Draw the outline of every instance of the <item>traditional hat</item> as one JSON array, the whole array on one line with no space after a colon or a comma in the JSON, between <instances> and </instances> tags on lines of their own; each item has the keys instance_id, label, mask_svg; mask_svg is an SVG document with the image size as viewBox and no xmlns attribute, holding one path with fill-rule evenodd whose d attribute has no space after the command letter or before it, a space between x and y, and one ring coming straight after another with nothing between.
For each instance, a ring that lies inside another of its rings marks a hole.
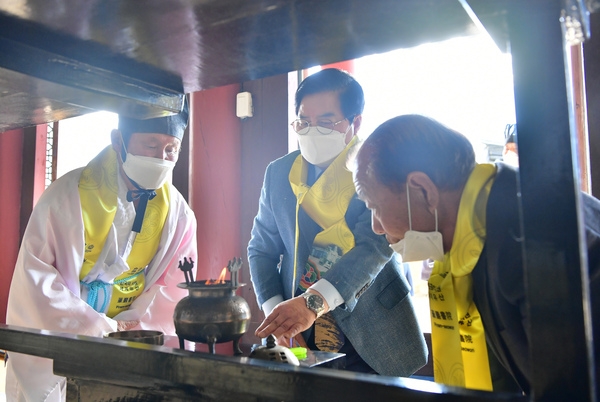
<instances>
[{"instance_id":1,"label":"traditional hat","mask_svg":"<svg viewBox=\"0 0 600 402\"><path fill-rule=\"evenodd\" d=\"M119 121L118 128L127 144L132 133L155 133L166 134L177 138L181 141L184 135L188 123L189 111L186 99L184 96L184 104L181 112L171 116L141 120L131 118L123 116L119 116Z\"/></svg>"}]
</instances>

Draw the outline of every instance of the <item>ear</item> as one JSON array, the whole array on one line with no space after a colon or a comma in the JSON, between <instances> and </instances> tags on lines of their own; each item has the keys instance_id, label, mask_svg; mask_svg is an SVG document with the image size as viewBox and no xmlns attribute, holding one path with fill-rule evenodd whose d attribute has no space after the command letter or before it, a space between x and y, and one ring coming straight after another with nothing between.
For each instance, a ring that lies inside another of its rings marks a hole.
<instances>
[{"instance_id":1,"label":"ear","mask_svg":"<svg viewBox=\"0 0 600 402\"><path fill-rule=\"evenodd\" d=\"M362 120L362 115L360 114L354 117L354 133L356 136L356 134L361 126Z\"/></svg>"},{"instance_id":2,"label":"ear","mask_svg":"<svg viewBox=\"0 0 600 402\"><path fill-rule=\"evenodd\" d=\"M111 142L113 150L120 156L123 148L122 141L123 143L122 136L120 130L116 129L111 130Z\"/></svg>"},{"instance_id":3,"label":"ear","mask_svg":"<svg viewBox=\"0 0 600 402\"><path fill-rule=\"evenodd\" d=\"M416 172L412 172L407 175L407 184L410 189L411 201L415 196L415 202L417 196L423 202L424 202L428 210L433 214L436 208L438 208L440 196L438 188L432 181L427 174L417 171Z\"/></svg>"},{"instance_id":4,"label":"ear","mask_svg":"<svg viewBox=\"0 0 600 402\"><path fill-rule=\"evenodd\" d=\"M111 132L111 139L112 147L118 156L117 159L118 163L121 164L125 161L126 157L126 149L123 143L123 137L121 131L117 129L113 129Z\"/></svg>"}]
</instances>

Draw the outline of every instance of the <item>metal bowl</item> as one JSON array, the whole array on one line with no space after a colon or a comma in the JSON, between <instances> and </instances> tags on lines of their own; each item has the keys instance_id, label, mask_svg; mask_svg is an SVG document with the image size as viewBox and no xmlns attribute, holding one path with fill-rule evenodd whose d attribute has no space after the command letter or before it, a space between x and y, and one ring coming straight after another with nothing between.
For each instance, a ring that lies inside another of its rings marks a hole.
<instances>
[{"instance_id":1,"label":"metal bowl","mask_svg":"<svg viewBox=\"0 0 600 402\"><path fill-rule=\"evenodd\" d=\"M108 333L105 337L116 339L149 344L158 345L163 345L164 341L164 337L162 332L158 331L150 330L130 330L128 331L123 331Z\"/></svg>"}]
</instances>

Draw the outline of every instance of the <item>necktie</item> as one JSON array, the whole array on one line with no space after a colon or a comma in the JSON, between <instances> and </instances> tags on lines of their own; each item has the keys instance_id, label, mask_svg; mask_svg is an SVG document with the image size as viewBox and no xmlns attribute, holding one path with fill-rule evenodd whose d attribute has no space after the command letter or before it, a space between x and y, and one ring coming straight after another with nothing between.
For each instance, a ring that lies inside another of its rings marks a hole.
<instances>
[{"instance_id":1,"label":"necktie","mask_svg":"<svg viewBox=\"0 0 600 402\"><path fill-rule=\"evenodd\" d=\"M344 335L330 312L319 317L315 322L315 344L319 350L330 352L338 352L345 343L345 339Z\"/></svg>"},{"instance_id":2,"label":"necktie","mask_svg":"<svg viewBox=\"0 0 600 402\"><path fill-rule=\"evenodd\" d=\"M129 190L127 194L127 200L130 202L140 199L139 200L138 208L136 210L136 214L133 225L132 231L140 233L148 201L153 199L156 195L155 190L149 190L143 189L136 185L135 181L134 184L138 188L134 190Z\"/></svg>"}]
</instances>

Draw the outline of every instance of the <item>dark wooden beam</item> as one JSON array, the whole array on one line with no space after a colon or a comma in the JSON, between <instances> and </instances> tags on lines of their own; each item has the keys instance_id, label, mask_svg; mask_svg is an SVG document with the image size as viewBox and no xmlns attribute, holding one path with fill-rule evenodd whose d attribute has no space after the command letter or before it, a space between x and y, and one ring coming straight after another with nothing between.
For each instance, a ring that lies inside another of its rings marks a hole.
<instances>
[{"instance_id":1,"label":"dark wooden beam","mask_svg":"<svg viewBox=\"0 0 600 402\"><path fill-rule=\"evenodd\" d=\"M379 376L328 369L298 367L288 364L242 357L232 357L185 351L161 346L14 327L0 324L0 348L10 351L54 359L54 373L75 380L70 390L94 390L111 394L109 400L145 401L149 399L175 401L188 400L221 401L365 401L369 400L426 402L434 400L448 402L466 402L486 400L525 402L526 398L520 395L492 393L447 387L427 381L403 378ZM69 400L88 401L99 400L98 395L82 392L76 400L69 396Z\"/></svg>"},{"instance_id":2,"label":"dark wooden beam","mask_svg":"<svg viewBox=\"0 0 600 402\"><path fill-rule=\"evenodd\" d=\"M583 223L580 202L577 160L573 159L573 147L577 133L570 130L573 114L567 89L568 72L565 67L565 50L560 20L564 4L558 0L532 0L525 2L513 2L507 17L509 28L513 67L520 167L520 183L523 224L523 254L526 268L524 280L528 305L529 328L528 332L532 395L535 401L579 400L594 401L593 356L591 346L591 315L586 308L590 302L588 294L581 289L589 289L584 237L579 225Z\"/></svg>"}]
</instances>

